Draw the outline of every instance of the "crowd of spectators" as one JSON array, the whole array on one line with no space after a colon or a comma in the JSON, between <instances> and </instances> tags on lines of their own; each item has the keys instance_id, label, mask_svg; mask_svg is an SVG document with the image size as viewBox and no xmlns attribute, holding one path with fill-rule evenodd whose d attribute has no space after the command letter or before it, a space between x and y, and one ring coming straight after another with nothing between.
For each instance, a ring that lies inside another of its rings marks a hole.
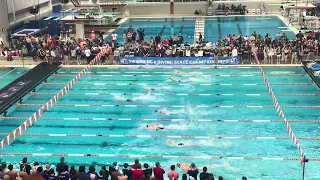
<instances>
[{"instance_id":1,"label":"crowd of spectators","mask_svg":"<svg viewBox=\"0 0 320 180\"><path fill-rule=\"evenodd\" d=\"M14 41L12 49L4 48L0 47L1 54L6 56L8 60L12 60L12 56L16 55L31 57L36 60L46 61L50 62L55 61L61 61L65 64L70 64L70 59L78 64L85 64L95 57L97 53L101 53L101 59L99 64L112 64L113 60L118 61L121 56L160 57L207 57L230 56L239 56L241 63L253 63L252 45L254 45L259 60L263 63L275 64L292 63L297 63L303 60L312 60L320 54L319 45L320 35L320 31L306 34L299 32L295 39L289 40L285 33L278 33L274 36L267 34L263 36L254 31L250 36L239 34L240 35L230 34L223 38L219 37L217 41L213 43L205 40L201 33L195 43L191 44L186 43L184 38L188 38L180 33L172 36L163 38L158 34L148 40L144 39L145 34L144 29L135 30L130 26L123 34L123 43L119 43L117 34L113 33L110 40L104 41L102 37L96 38L93 36L87 39L80 39L70 38L67 40L61 40L57 37L48 35L37 37L28 36Z\"/></svg>"},{"instance_id":2,"label":"crowd of spectators","mask_svg":"<svg viewBox=\"0 0 320 180\"><path fill-rule=\"evenodd\" d=\"M229 14L227 13L236 12L241 15L245 15L247 12L247 6L243 6L240 4L239 3L236 7L234 4L231 4L229 7L229 4L224 4L225 3L221 4L218 4L218 6L216 10L219 11L225 11L227 14L225 15L227 15Z\"/></svg>"},{"instance_id":3,"label":"crowd of spectators","mask_svg":"<svg viewBox=\"0 0 320 180\"><path fill-rule=\"evenodd\" d=\"M162 180L166 179L173 180L198 180L196 179L205 180L213 180L217 178L219 180L223 180L223 176L214 176L214 174L209 172L208 171L207 167L203 167L201 174L194 163L187 166L180 167L182 165L177 164L185 173L181 175L176 170L176 165L171 165L170 167L170 171L166 172L161 166L159 162L156 162L154 168L151 168L148 163L141 164L137 158L132 165L127 164L129 163L124 163L121 170L117 162L115 162L107 168L107 166L102 166L100 170L97 171L95 166L90 166L87 172L86 167L82 165L78 166L78 170L73 166L69 167L65 161L64 157L60 157L60 163L57 164L54 170L49 163L43 166L37 162L34 162L32 167L28 162L27 159L23 157L19 172L13 169L14 166L10 164L11 165L2 164L0 167L0 180L110 180ZM247 178L243 175L242 180L247 180Z\"/></svg>"}]
</instances>

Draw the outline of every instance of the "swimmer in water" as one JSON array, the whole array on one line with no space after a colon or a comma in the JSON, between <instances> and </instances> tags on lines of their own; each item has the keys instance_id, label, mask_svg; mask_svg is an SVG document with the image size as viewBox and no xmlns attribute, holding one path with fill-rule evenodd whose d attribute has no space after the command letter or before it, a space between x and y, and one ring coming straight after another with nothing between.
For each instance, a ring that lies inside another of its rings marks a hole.
<instances>
[{"instance_id":1,"label":"swimmer in water","mask_svg":"<svg viewBox=\"0 0 320 180\"><path fill-rule=\"evenodd\" d=\"M155 112L160 114L163 115L174 115L170 113L165 110L155 110Z\"/></svg>"},{"instance_id":2,"label":"swimmer in water","mask_svg":"<svg viewBox=\"0 0 320 180\"><path fill-rule=\"evenodd\" d=\"M202 75L198 74L188 73L180 71L179 72L177 69L176 74L184 76L190 76L199 77Z\"/></svg>"},{"instance_id":3,"label":"swimmer in water","mask_svg":"<svg viewBox=\"0 0 320 180\"><path fill-rule=\"evenodd\" d=\"M171 77L169 78L168 79L174 82L184 82L182 80L178 80L174 79Z\"/></svg>"},{"instance_id":4,"label":"swimmer in water","mask_svg":"<svg viewBox=\"0 0 320 180\"><path fill-rule=\"evenodd\" d=\"M146 125L148 129L153 130L159 131L160 130L164 130L165 129L163 125L159 123L152 123L154 124Z\"/></svg>"},{"instance_id":5,"label":"swimmer in water","mask_svg":"<svg viewBox=\"0 0 320 180\"><path fill-rule=\"evenodd\" d=\"M139 100L144 100L148 98L146 97L150 97L151 93L150 89L147 94L143 95L133 98L125 98L122 96L117 96L119 95L114 96L116 100L131 102L133 102Z\"/></svg>"},{"instance_id":6,"label":"swimmer in water","mask_svg":"<svg viewBox=\"0 0 320 180\"><path fill-rule=\"evenodd\" d=\"M164 86L162 86L158 88L153 88L146 86L144 86L143 89L147 91L152 91L163 90L170 89L168 87Z\"/></svg>"},{"instance_id":7,"label":"swimmer in water","mask_svg":"<svg viewBox=\"0 0 320 180\"><path fill-rule=\"evenodd\" d=\"M189 142L177 142L173 140L170 140L170 139L166 141L166 145L168 146L181 147L187 146L191 146L193 145Z\"/></svg>"}]
</instances>

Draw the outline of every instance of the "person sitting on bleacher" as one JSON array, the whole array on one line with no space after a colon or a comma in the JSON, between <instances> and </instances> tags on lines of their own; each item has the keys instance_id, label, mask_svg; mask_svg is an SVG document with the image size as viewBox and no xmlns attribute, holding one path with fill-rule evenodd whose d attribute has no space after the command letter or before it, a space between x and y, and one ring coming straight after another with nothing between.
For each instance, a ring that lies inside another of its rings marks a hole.
<instances>
[{"instance_id":1,"label":"person sitting on bleacher","mask_svg":"<svg viewBox=\"0 0 320 180\"><path fill-rule=\"evenodd\" d=\"M217 8L217 10L221 10L222 8L220 3Z\"/></svg>"},{"instance_id":2,"label":"person sitting on bleacher","mask_svg":"<svg viewBox=\"0 0 320 180\"><path fill-rule=\"evenodd\" d=\"M225 10L226 8L225 4L223 3L221 7L221 10Z\"/></svg>"}]
</instances>

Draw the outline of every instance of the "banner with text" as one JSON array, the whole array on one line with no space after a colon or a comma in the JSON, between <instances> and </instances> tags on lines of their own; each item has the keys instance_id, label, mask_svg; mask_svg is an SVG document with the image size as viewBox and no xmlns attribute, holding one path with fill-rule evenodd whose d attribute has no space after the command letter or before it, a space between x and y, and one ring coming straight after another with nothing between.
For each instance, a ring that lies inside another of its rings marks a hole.
<instances>
[{"instance_id":1,"label":"banner with text","mask_svg":"<svg viewBox=\"0 0 320 180\"><path fill-rule=\"evenodd\" d=\"M121 57L120 60L120 64L123 65L236 65L240 63L240 57L238 56L233 57L229 56L227 57L219 56L217 60L214 59L214 57Z\"/></svg>"}]
</instances>

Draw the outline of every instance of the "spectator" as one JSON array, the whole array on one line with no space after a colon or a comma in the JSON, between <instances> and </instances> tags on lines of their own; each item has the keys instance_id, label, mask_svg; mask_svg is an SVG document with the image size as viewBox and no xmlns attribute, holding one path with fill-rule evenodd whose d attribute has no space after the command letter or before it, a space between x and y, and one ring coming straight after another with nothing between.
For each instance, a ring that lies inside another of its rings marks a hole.
<instances>
[{"instance_id":1,"label":"spectator","mask_svg":"<svg viewBox=\"0 0 320 180\"><path fill-rule=\"evenodd\" d=\"M122 172L120 169L119 174L117 179L120 180L128 180L128 176L126 175L124 175L123 170Z\"/></svg>"},{"instance_id":2,"label":"spectator","mask_svg":"<svg viewBox=\"0 0 320 180\"><path fill-rule=\"evenodd\" d=\"M33 169L31 174L28 176L22 179L25 180L43 180L45 179L41 176L37 174L37 170L35 169Z\"/></svg>"},{"instance_id":3,"label":"spectator","mask_svg":"<svg viewBox=\"0 0 320 180\"><path fill-rule=\"evenodd\" d=\"M90 175L85 172L85 166L81 165L80 167L79 165L79 171L78 180L91 180Z\"/></svg>"},{"instance_id":4,"label":"spectator","mask_svg":"<svg viewBox=\"0 0 320 180\"><path fill-rule=\"evenodd\" d=\"M124 163L123 167L125 168L122 170L124 174L124 175L128 176L128 180L133 180L133 173L131 169L129 169L128 164L129 163Z\"/></svg>"},{"instance_id":5,"label":"spectator","mask_svg":"<svg viewBox=\"0 0 320 180\"><path fill-rule=\"evenodd\" d=\"M187 170L187 175L188 173L189 177L192 177L196 180L197 180L197 176L199 172L197 168L193 162L190 166L188 172Z\"/></svg>"},{"instance_id":6,"label":"spectator","mask_svg":"<svg viewBox=\"0 0 320 180\"><path fill-rule=\"evenodd\" d=\"M207 167L205 166L203 167L203 171L204 172L200 173L200 180L208 180L210 175L211 174L207 173Z\"/></svg>"},{"instance_id":7,"label":"spectator","mask_svg":"<svg viewBox=\"0 0 320 180\"><path fill-rule=\"evenodd\" d=\"M148 179L150 179L151 176L152 178L152 170L147 163L144 163L143 167L144 165L144 171L143 169L145 177Z\"/></svg>"},{"instance_id":8,"label":"spectator","mask_svg":"<svg viewBox=\"0 0 320 180\"><path fill-rule=\"evenodd\" d=\"M100 172L99 173L101 178L99 179L104 180L108 180L109 174L109 172L106 168L106 166L102 166Z\"/></svg>"},{"instance_id":9,"label":"spectator","mask_svg":"<svg viewBox=\"0 0 320 180\"><path fill-rule=\"evenodd\" d=\"M140 180L141 176L145 175L144 174L143 170L141 170L141 164L139 163L134 165L136 166L134 167L137 168L133 170L133 179L136 180Z\"/></svg>"},{"instance_id":10,"label":"spectator","mask_svg":"<svg viewBox=\"0 0 320 180\"><path fill-rule=\"evenodd\" d=\"M98 180L99 175L95 172L95 170L94 166L90 166L89 168L89 172L88 173L90 176L91 180Z\"/></svg>"},{"instance_id":11,"label":"spectator","mask_svg":"<svg viewBox=\"0 0 320 180\"><path fill-rule=\"evenodd\" d=\"M30 174L31 168L32 167L28 164L27 159L25 156L22 160L22 164L20 166L20 171L26 172L29 176Z\"/></svg>"},{"instance_id":12,"label":"spectator","mask_svg":"<svg viewBox=\"0 0 320 180\"><path fill-rule=\"evenodd\" d=\"M70 180L78 180L79 176L78 172L76 171L74 166L71 166L70 171Z\"/></svg>"},{"instance_id":13,"label":"spectator","mask_svg":"<svg viewBox=\"0 0 320 180\"><path fill-rule=\"evenodd\" d=\"M160 163L158 162L157 161L155 165L157 166L153 169L155 179L158 180L164 180L163 176L165 173L165 172L161 167Z\"/></svg>"},{"instance_id":14,"label":"spectator","mask_svg":"<svg viewBox=\"0 0 320 180\"><path fill-rule=\"evenodd\" d=\"M13 171L13 166L11 163L8 167L8 169L9 171L5 173L9 176L9 179L11 180L16 180L18 176L17 172L14 170ZM1 177L1 172L0 175Z\"/></svg>"},{"instance_id":15,"label":"spectator","mask_svg":"<svg viewBox=\"0 0 320 180\"><path fill-rule=\"evenodd\" d=\"M4 179L4 178L6 171L6 164L2 164L0 167L0 179Z\"/></svg>"},{"instance_id":16,"label":"spectator","mask_svg":"<svg viewBox=\"0 0 320 180\"><path fill-rule=\"evenodd\" d=\"M183 174L182 176L182 180L187 180L187 174Z\"/></svg>"},{"instance_id":17,"label":"spectator","mask_svg":"<svg viewBox=\"0 0 320 180\"><path fill-rule=\"evenodd\" d=\"M224 177L220 176L219 175L218 180L223 180L223 178Z\"/></svg>"},{"instance_id":18,"label":"spectator","mask_svg":"<svg viewBox=\"0 0 320 180\"><path fill-rule=\"evenodd\" d=\"M169 180L178 180L179 178L179 174L176 170L175 172L175 165L171 165L170 169L172 170L168 173L168 176Z\"/></svg>"},{"instance_id":19,"label":"spectator","mask_svg":"<svg viewBox=\"0 0 320 180\"><path fill-rule=\"evenodd\" d=\"M63 172L68 171L68 166L65 162L65 161L64 157L61 157L60 159L60 163L57 164L57 166L56 170L58 173L59 174Z\"/></svg>"}]
</instances>

